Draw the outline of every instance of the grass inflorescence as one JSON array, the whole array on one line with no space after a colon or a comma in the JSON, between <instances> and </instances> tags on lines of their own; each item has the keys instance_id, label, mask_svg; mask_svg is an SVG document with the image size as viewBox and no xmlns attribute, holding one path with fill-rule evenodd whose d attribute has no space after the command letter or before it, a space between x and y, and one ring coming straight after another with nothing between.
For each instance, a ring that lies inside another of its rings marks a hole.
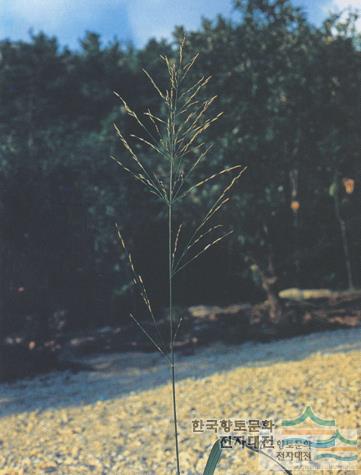
<instances>
[{"instance_id":1,"label":"grass inflorescence","mask_svg":"<svg viewBox=\"0 0 361 475\"><path fill-rule=\"evenodd\" d=\"M157 336L152 336L135 316L131 317L158 351L167 359L170 368L172 387L172 398L175 444L176 472L180 475L175 367L175 354L174 350L175 338L181 323L181 318L175 315L173 299L174 278L180 271L207 251L231 234L233 230L226 230L222 224L212 224L213 218L220 212L230 199L230 194L246 167L239 165L228 167L201 179L197 179L198 168L206 159L212 147L202 140L207 129L221 117L222 113L210 115L210 109L217 96L206 99L202 98L210 77L202 77L191 85L187 85L189 73L198 56L194 56L188 63L184 60L184 39L180 44L177 58L173 60L167 57L162 57L168 71L168 89L162 90L147 71L144 71L164 105L164 116L158 116L148 109L141 118L119 94L115 93L120 100L124 110L137 124L144 134L125 137L115 123L114 126L121 143L130 156L130 166L126 165L116 157L112 157L123 169L159 199L166 207L168 219L168 288L169 310L169 340L165 342L160 331L142 278L135 269L131 255L127 249L118 225L117 232L120 244L127 255L133 278L133 283L139 292L156 328ZM200 221L190 233L188 238L183 237L183 223L175 226L174 207L180 205L189 195L193 195L209 183L221 178L225 175L230 175L229 180ZM163 163L162 167L153 167L150 161L140 157L132 141L148 148L150 155L156 154Z\"/></svg>"}]
</instances>

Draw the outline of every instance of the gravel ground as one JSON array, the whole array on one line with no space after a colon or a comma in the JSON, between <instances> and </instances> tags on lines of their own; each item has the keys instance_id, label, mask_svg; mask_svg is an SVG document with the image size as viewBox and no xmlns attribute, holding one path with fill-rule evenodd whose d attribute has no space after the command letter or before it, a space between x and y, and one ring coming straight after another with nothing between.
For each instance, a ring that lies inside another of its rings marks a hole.
<instances>
[{"instance_id":1,"label":"gravel ground","mask_svg":"<svg viewBox=\"0 0 361 475\"><path fill-rule=\"evenodd\" d=\"M161 357L155 354L123 354L99 355L85 360L96 367L98 371L73 374L69 372L55 373L0 386L0 475L42 474L51 473L66 475L77 474L158 475L175 473L174 466L172 428L170 416L171 400L168 369ZM323 418L336 418L339 427L358 428L357 413L359 409L361 328L320 333L269 343L248 343L237 346L216 345L198 350L193 356L177 356L178 400L182 473L188 475L202 474L215 433L192 434L191 420L203 418L273 419L277 421L298 416L308 404ZM265 473L259 468L257 456L232 449L221 461L216 475Z\"/></svg>"}]
</instances>

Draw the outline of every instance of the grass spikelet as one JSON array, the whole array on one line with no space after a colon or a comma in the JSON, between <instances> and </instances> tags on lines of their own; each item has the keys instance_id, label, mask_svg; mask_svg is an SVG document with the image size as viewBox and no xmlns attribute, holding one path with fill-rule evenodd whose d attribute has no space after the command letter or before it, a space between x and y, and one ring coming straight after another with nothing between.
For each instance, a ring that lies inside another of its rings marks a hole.
<instances>
[{"instance_id":1,"label":"grass spikelet","mask_svg":"<svg viewBox=\"0 0 361 475\"><path fill-rule=\"evenodd\" d=\"M149 73L144 69L143 70L143 71L146 75L155 89L163 100L166 100L166 97L162 92Z\"/></svg>"}]
</instances>

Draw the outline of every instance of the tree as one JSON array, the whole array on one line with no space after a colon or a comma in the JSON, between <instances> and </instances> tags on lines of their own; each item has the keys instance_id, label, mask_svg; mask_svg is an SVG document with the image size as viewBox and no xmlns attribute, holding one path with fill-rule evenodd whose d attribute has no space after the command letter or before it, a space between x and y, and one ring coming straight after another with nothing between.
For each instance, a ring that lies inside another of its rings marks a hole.
<instances>
[{"instance_id":1,"label":"tree","mask_svg":"<svg viewBox=\"0 0 361 475\"><path fill-rule=\"evenodd\" d=\"M329 33L310 26L300 8L296 8L288 1L236 1L236 6L241 15L241 20L235 24L220 18L214 22L204 22L202 31L189 34L193 48L202 51L202 72L215 74L215 88L222 90L221 107L225 113L222 123L210 138L221 144L223 150L217 160L230 165L240 161L248 166L234 217L238 216L238 250L255 275L268 296L271 320L276 322L283 318L278 295L279 287L286 285L310 285L313 273L316 286L328 275L318 275L316 263L309 264L310 259L322 261L326 256L319 251L325 249L331 223L318 220L319 214L327 216L333 211L327 199L327 181L329 177L330 157L325 155L325 143L331 135L330 120L337 129L337 144L346 143L351 150L359 146L359 135L355 129L359 112L344 95L359 96L359 57L350 38L335 38L330 42ZM356 154L348 152L349 162L356 164ZM338 151L335 159L338 164L343 163L342 152ZM334 96L332 84L339 84L338 93ZM344 123L340 118L346 114L348 118Z\"/></svg>"}]
</instances>

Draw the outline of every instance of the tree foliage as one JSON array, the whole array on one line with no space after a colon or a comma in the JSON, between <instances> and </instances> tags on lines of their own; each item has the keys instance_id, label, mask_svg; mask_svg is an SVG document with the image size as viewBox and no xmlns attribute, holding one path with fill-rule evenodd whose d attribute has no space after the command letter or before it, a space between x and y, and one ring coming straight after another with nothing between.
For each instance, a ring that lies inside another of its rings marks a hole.
<instances>
[{"instance_id":1,"label":"tree foliage","mask_svg":"<svg viewBox=\"0 0 361 475\"><path fill-rule=\"evenodd\" d=\"M264 290L277 307L277 292L280 287L343 287L348 284L340 220L335 211L335 188L337 184L338 212L344 223L354 282L360 281L358 258L361 250L358 237L361 175L359 166L361 77L360 37L353 27L355 18L350 15L347 21L332 16L319 29L309 23L304 13L287 0L236 0L233 19L204 20L200 31L186 32L181 27L174 32L175 44L186 34L188 45L185 55L188 59L196 52L201 53L192 73L196 77L213 75L207 91L221 95L210 108L210 112L225 114L207 134L207 144L214 145L206 162L199 167L199 177L240 163L248 169L224 220L235 225L235 232L228 244L213 250L212 259L199 261L183 278L183 287L191 299L184 303L207 301L252 300L262 298ZM174 44L152 40L141 50L125 47L117 41L104 45L96 33L86 33L77 52L61 48L56 39L42 34L33 35L26 41L0 41L0 131L1 305L7 318L8 332L17 325L15 316L22 312L49 315L59 308L66 308L74 326L107 323L138 303L128 297L129 277L118 255L114 233L114 222L127 229L132 238L131 246L145 267L140 271L151 286L152 297L159 307L165 304L163 280L158 279L158 266L167 264L160 255L166 236L165 216L158 202L129 178L118 172L117 165L108 158L119 148L112 129L113 121L128 135L139 135L139 128L113 94L114 89L142 115L150 107L155 114L161 113L162 103L156 98L142 71L145 67L162 90L167 79L159 55L173 56ZM202 214L219 190L215 184L188 201L180 219L192 225ZM344 178L354 181L352 193L344 187ZM144 144L138 143L136 151L144 152ZM152 153L147 152L146 160L154 160ZM21 310L20 298L26 302Z\"/></svg>"}]
</instances>

